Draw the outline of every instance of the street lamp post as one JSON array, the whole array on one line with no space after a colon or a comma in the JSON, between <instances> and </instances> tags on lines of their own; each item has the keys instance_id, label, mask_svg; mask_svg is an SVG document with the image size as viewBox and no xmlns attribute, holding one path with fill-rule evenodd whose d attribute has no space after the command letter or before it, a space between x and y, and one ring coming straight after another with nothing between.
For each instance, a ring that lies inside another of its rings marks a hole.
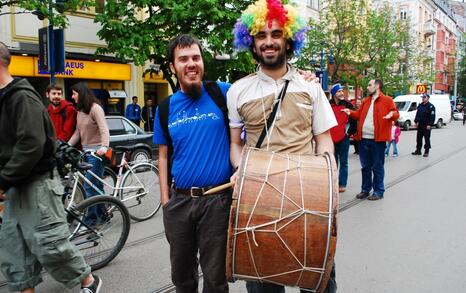
<instances>
[{"instance_id":1,"label":"street lamp post","mask_svg":"<svg viewBox=\"0 0 466 293\"><path fill-rule=\"evenodd\" d=\"M325 48L322 48L320 54L320 70L316 72L316 76L318 77L324 91L328 91L329 90L328 83L328 65L333 64L334 62L333 51L331 48L327 54L324 49ZM317 63L315 59L312 58L310 61L311 66L313 66ZM328 55L328 59L327 66L325 66L325 56Z\"/></svg>"}]
</instances>

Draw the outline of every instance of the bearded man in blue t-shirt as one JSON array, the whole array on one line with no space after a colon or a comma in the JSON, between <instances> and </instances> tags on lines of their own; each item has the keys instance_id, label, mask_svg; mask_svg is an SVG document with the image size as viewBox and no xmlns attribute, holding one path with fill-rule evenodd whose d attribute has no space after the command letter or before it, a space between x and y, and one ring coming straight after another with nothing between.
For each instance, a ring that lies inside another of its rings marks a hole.
<instances>
[{"instance_id":1,"label":"bearded man in blue t-shirt","mask_svg":"<svg viewBox=\"0 0 466 293\"><path fill-rule=\"evenodd\" d=\"M159 165L161 196L165 231L170 247L172 280L178 293L197 292L198 282L198 253L204 281L203 292L228 292L228 287L225 270L225 264L228 218L231 201L231 189L208 195L203 194L209 189L228 182L233 171L229 159L229 138L223 112L209 95L202 82L204 71L202 48L198 40L188 35L180 35L170 41L168 48L168 56L171 69L176 75L181 88L169 98L168 115L168 134L161 120L161 105L157 110L154 122L154 143L159 145ZM217 82L224 98L231 84ZM169 145L173 150L169 157ZM172 179L169 185L167 177Z\"/></svg>"}]
</instances>

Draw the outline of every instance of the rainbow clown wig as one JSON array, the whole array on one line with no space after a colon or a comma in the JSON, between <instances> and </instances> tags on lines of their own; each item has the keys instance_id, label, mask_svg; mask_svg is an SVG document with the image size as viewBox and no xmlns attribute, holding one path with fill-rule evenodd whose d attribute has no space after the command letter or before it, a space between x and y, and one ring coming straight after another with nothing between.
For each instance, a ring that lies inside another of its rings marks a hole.
<instances>
[{"instance_id":1,"label":"rainbow clown wig","mask_svg":"<svg viewBox=\"0 0 466 293\"><path fill-rule=\"evenodd\" d=\"M304 19L298 15L297 9L293 6L289 4L283 5L280 0L259 0L248 6L236 23L233 31L234 37L234 47L238 50L250 50L254 36L267 24L270 28L274 19L276 20L283 29L284 36L291 45L292 49L291 51L298 55L300 54L300 50L304 46L305 34L307 30L306 23Z\"/></svg>"}]
</instances>

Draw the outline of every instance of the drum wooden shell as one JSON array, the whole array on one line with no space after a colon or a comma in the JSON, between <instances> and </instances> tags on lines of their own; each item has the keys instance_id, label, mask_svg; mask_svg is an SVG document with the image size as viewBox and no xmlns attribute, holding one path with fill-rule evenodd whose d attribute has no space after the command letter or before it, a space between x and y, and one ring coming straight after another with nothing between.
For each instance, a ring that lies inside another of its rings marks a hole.
<instances>
[{"instance_id":1,"label":"drum wooden shell","mask_svg":"<svg viewBox=\"0 0 466 293\"><path fill-rule=\"evenodd\" d=\"M227 276L230 281L237 279L256 280L309 289L313 292L321 292L325 287L329 277L335 253L337 236L338 175L333 155L299 155L269 152L252 148L244 149L240 169L240 175L235 186L230 214L227 250Z\"/></svg>"}]
</instances>

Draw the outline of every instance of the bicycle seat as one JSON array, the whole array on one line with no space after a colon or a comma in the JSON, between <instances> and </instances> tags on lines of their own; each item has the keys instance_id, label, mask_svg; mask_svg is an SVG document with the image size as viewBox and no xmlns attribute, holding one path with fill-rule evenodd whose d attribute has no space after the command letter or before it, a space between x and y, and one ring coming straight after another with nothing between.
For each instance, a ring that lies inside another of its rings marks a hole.
<instances>
[{"instance_id":1,"label":"bicycle seat","mask_svg":"<svg viewBox=\"0 0 466 293\"><path fill-rule=\"evenodd\" d=\"M88 163L82 162L80 162L76 165L77 169L78 169L82 171L90 170L93 166L93 165Z\"/></svg>"},{"instance_id":2,"label":"bicycle seat","mask_svg":"<svg viewBox=\"0 0 466 293\"><path fill-rule=\"evenodd\" d=\"M138 146L117 146L112 148L114 149L114 150L126 152L126 151L130 151L134 150L138 148Z\"/></svg>"}]
</instances>

